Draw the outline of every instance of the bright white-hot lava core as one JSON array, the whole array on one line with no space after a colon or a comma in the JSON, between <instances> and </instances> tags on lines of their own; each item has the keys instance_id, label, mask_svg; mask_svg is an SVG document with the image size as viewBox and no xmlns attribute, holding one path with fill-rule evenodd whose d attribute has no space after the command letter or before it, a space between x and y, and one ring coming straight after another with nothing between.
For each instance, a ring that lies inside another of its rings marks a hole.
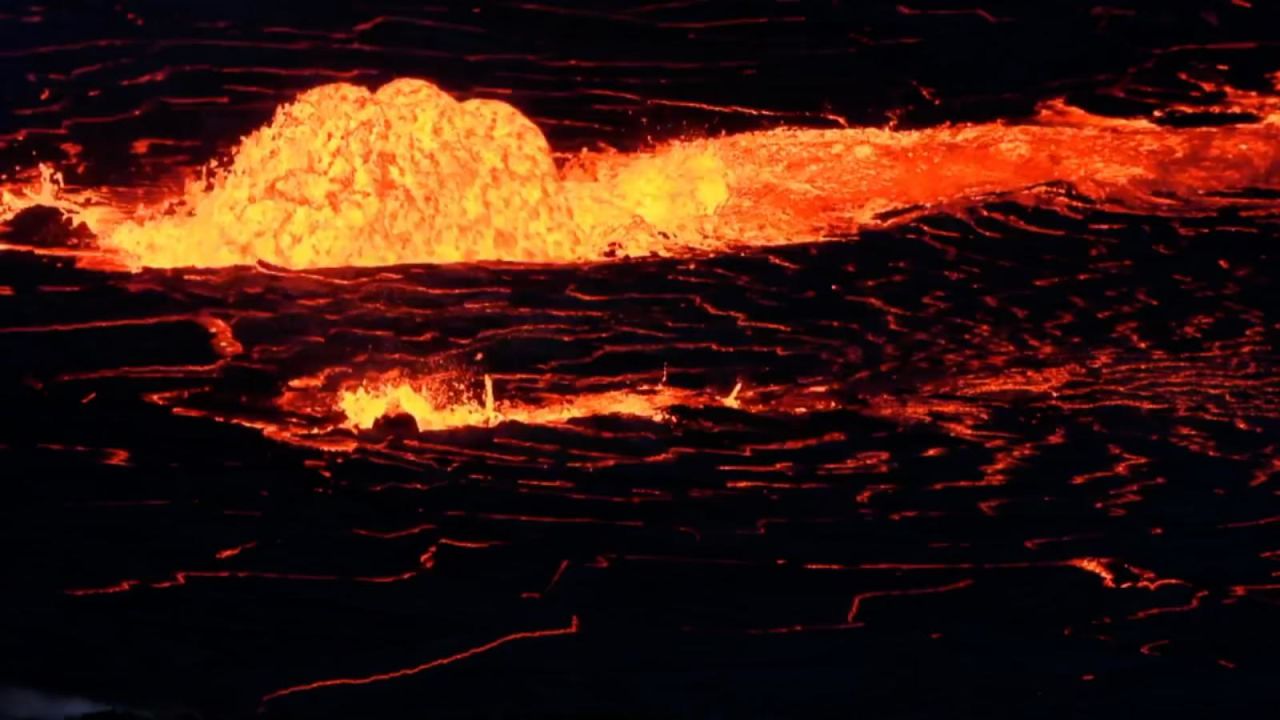
<instances>
[{"instance_id":1,"label":"bright white-hot lava core","mask_svg":"<svg viewBox=\"0 0 1280 720\"><path fill-rule=\"evenodd\" d=\"M294 268L472 261L575 262L814 240L882 222L881 215L1062 180L1097 199L1157 208L1171 196L1206 203L1205 192L1280 184L1280 103L1273 97L1227 90L1230 109L1255 114L1257 122L1215 127L1175 128L1145 120L1104 118L1052 102L1026 123L993 122L920 129L782 129L672 142L645 153L585 152L558 166L540 129L511 105L491 100L457 101L427 81L401 78L374 91L348 84L321 85L279 109L271 123L243 139L230 166L157 209L132 212L130 220L90 223L102 246L136 267L223 266L264 262ZM39 203L43 191L26 200L8 195L5 206Z\"/></svg>"}]
</instances>

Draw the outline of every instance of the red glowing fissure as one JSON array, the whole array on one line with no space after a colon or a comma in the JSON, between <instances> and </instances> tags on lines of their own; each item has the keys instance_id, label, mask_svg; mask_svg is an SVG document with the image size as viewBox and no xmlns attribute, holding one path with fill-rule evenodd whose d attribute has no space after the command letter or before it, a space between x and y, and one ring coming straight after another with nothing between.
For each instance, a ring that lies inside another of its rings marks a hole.
<instances>
[{"instance_id":1,"label":"red glowing fissure","mask_svg":"<svg viewBox=\"0 0 1280 720\"><path fill-rule=\"evenodd\" d=\"M507 644L522 640L563 636L577 633L580 628L578 617L574 615L567 627L518 632L503 636L487 643L444 657L436 659L414 666L384 673L358 677L336 678L311 682L288 687L270 693L261 698L264 703L290 695L332 687L365 685L408 677L443 666L461 661L490 651Z\"/></svg>"}]
</instances>

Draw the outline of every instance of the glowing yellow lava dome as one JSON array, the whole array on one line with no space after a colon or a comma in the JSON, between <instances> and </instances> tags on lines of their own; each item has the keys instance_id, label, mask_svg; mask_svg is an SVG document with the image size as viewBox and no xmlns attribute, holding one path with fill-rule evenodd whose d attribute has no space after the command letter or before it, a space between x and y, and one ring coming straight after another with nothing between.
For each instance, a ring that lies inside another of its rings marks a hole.
<instances>
[{"instance_id":1,"label":"glowing yellow lava dome","mask_svg":"<svg viewBox=\"0 0 1280 720\"><path fill-rule=\"evenodd\" d=\"M492 100L457 101L427 81L403 78L372 91L349 84L331 84L312 89L278 110L272 122L242 140L230 169L215 178L211 189L189 191L185 212L126 223L111 232L108 244L150 266L220 266L260 260L288 267L389 265L409 261L450 262L476 260L542 261L602 258L618 238L634 234L634 225L675 232L688 218L710 213L728 197L722 167L711 153L676 153L660 164L639 162L612 174L608 185L562 182L540 129L511 105Z\"/></svg>"}]
</instances>

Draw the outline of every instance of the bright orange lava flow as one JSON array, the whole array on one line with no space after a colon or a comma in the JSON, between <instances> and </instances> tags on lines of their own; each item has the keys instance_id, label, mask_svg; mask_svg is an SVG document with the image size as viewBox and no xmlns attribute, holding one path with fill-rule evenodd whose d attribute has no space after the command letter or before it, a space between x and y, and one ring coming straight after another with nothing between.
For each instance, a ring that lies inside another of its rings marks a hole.
<instances>
[{"instance_id":1,"label":"bright orange lava flow","mask_svg":"<svg viewBox=\"0 0 1280 720\"><path fill-rule=\"evenodd\" d=\"M419 431L441 430L459 427L490 426L506 422L518 422L526 424L556 424L578 418L605 415L621 415L644 418L660 422L669 419L668 409L676 405L701 406L716 403L731 407L739 407L738 386L726 397L714 398L688 390L664 386L577 394L543 403L495 402L492 380L486 375L483 400L458 398L456 392L435 380L409 377L396 373L343 389L337 395L336 404L345 417L347 426L359 429L370 429L380 419L400 414L412 416Z\"/></svg>"},{"instance_id":2,"label":"bright orange lava flow","mask_svg":"<svg viewBox=\"0 0 1280 720\"><path fill-rule=\"evenodd\" d=\"M950 125L925 129L780 129L668 143L645 153L584 152L558 167L542 131L511 105L491 100L457 101L427 81L401 78L374 91L344 83L314 88L278 110L272 122L242 140L230 165L157 209L136 211L130 220L90 222L104 248L116 251L132 266L167 267L267 263L294 268L470 261L575 262L622 256L670 255L755 244L809 241L883 223L884 212L919 209L1054 182L1067 182L1098 199L1157 209L1172 200L1211 202L1205 192L1280 184L1280 102L1268 96L1227 90L1229 109L1256 114L1258 122L1220 127L1174 128L1141 119L1111 119L1051 102L1031 121Z\"/></svg>"}]
</instances>

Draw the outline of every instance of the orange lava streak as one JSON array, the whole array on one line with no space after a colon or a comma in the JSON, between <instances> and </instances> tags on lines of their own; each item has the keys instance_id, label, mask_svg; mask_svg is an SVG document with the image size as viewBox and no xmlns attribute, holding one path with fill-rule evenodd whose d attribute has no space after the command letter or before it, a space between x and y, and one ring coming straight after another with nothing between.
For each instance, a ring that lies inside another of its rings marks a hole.
<instances>
[{"instance_id":1,"label":"orange lava streak","mask_svg":"<svg viewBox=\"0 0 1280 720\"><path fill-rule=\"evenodd\" d=\"M338 678L313 682L285 688L266 695L261 699L263 703L289 695L329 687L359 685L364 685L411 676L431 669L463 660L489 651L506 644L519 640L560 636L578 633L579 621L575 614L568 627L519 632L507 635L479 646L445 657L436 659L416 666L390 672L355 678Z\"/></svg>"},{"instance_id":2,"label":"orange lava streak","mask_svg":"<svg viewBox=\"0 0 1280 720\"><path fill-rule=\"evenodd\" d=\"M1170 194L1204 203L1207 190L1275 186L1280 178L1280 103L1267 96L1227 93L1233 108L1257 114L1261 122L1224 127L1177 129L1142 120L1109 119L1051 102L1031 122L952 125L919 130L870 129L781 129L669 143L646 153L582 153L558 168L543 133L513 106L493 100L456 101L427 81L401 78L374 91L344 83L319 86L279 109L271 123L243 139L231 165L158 210L141 212L125 223L92 223L103 247L118 252L134 267L222 266L263 261L292 268L470 261L579 262L615 257L720 250L737 245L808 241L884 222L882 214L928 207L1058 181L1069 182L1092 197L1151 208L1168 205ZM5 204L57 203L56 193L41 188L36 197L5 198Z\"/></svg>"},{"instance_id":3,"label":"orange lava streak","mask_svg":"<svg viewBox=\"0 0 1280 720\"><path fill-rule=\"evenodd\" d=\"M895 590L871 591L860 593L854 596L845 622L852 625L860 609L862 602L873 597L894 596L905 596L929 594L953 591L965 588L974 584L973 579L966 579L954 583L938 587L918 588Z\"/></svg>"},{"instance_id":4,"label":"orange lava streak","mask_svg":"<svg viewBox=\"0 0 1280 720\"><path fill-rule=\"evenodd\" d=\"M256 547L258 542L252 541L243 544L230 547L220 550L215 553L215 558L221 560L227 559L238 555L244 551Z\"/></svg>"},{"instance_id":5,"label":"orange lava streak","mask_svg":"<svg viewBox=\"0 0 1280 720\"><path fill-rule=\"evenodd\" d=\"M192 579L251 579L301 581L345 581L375 584L382 584L409 580L417 575L416 569L394 575L345 577L334 575L287 573L264 571L176 571L170 579L151 582L135 579L127 579L109 586L86 588L75 588L64 590L65 594L76 597L120 593L143 587L162 589L184 586Z\"/></svg>"},{"instance_id":6,"label":"orange lava streak","mask_svg":"<svg viewBox=\"0 0 1280 720\"><path fill-rule=\"evenodd\" d=\"M1143 619L1163 614L1189 611L1194 610L1200 607L1202 601L1209 596L1209 591L1205 590L1198 590L1191 598L1188 602L1182 605L1168 606L1151 608L1139 611L1130 615L1130 619L1136 620Z\"/></svg>"}]
</instances>

